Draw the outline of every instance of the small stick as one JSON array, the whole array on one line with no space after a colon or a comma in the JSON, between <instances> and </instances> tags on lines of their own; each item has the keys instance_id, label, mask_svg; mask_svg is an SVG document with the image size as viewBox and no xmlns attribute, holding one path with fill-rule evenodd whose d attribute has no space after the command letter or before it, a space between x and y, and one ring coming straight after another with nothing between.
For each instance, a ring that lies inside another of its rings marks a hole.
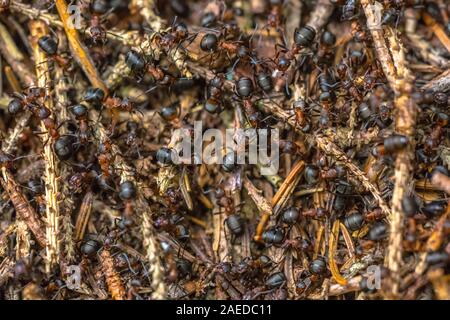
<instances>
[{"instance_id":1,"label":"small stick","mask_svg":"<svg viewBox=\"0 0 450 320\"><path fill-rule=\"evenodd\" d=\"M6 77L9 83L15 92L19 92L21 91L21 87L19 81L16 77L13 70L12 70L10 66L5 66L4 70L5 74Z\"/></svg>"},{"instance_id":2,"label":"small stick","mask_svg":"<svg viewBox=\"0 0 450 320\"><path fill-rule=\"evenodd\" d=\"M6 257L0 264L0 286L4 285L8 279L14 275L14 268L15 264L14 260L10 257Z\"/></svg>"},{"instance_id":3,"label":"small stick","mask_svg":"<svg viewBox=\"0 0 450 320\"><path fill-rule=\"evenodd\" d=\"M20 217L21 220L25 222L32 232L41 247L46 247L46 237L43 231L42 223L34 209L29 203L17 184L10 172L4 166L2 169L2 178L0 181L3 187L8 193L16 211L16 215Z\"/></svg>"},{"instance_id":4,"label":"small stick","mask_svg":"<svg viewBox=\"0 0 450 320\"><path fill-rule=\"evenodd\" d=\"M43 134L42 137L44 144L45 176L44 174L45 188L46 212L46 235L47 239L46 246L46 270L49 274L53 265L59 263L60 247L60 243L58 238L59 230L59 215L60 217L58 198L59 191L58 180L59 170L56 157L52 149L52 138L43 121L41 121L41 130L48 133ZM44 21L34 20L30 22L31 43L35 59L37 84L39 86L46 89L46 98L43 104L54 114L54 110L49 87L51 82L48 63L46 54L39 48L38 43L39 38L48 34L48 29Z\"/></svg>"},{"instance_id":5,"label":"small stick","mask_svg":"<svg viewBox=\"0 0 450 320\"><path fill-rule=\"evenodd\" d=\"M328 254L328 257L330 270L335 281L339 284L343 286L344 286L348 283L346 279L342 277L336 264L336 262L334 257L336 253L338 244L338 240L340 228L340 222L337 218L333 224L332 229L332 230L330 234Z\"/></svg>"},{"instance_id":6,"label":"small stick","mask_svg":"<svg viewBox=\"0 0 450 320\"><path fill-rule=\"evenodd\" d=\"M16 261L18 261L29 256L30 252L30 235L26 223L20 220L16 222L17 227L16 230Z\"/></svg>"},{"instance_id":7,"label":"small stick","mask_svg":"<svg viewBox=\"0 0 450 320\"><path fill-rule=\"evenodd\" d=\"M450 51L450 39L447 35L443 28L436 21L436 20L427 13L423 12L423 19L426 25L430 27L435 35L446 49L449 53Z\"/></svg>"},{"instance_id":8,"label":"small stick","mask_svg":"<svg viewBox=\"0 0 450 320\"><path fill-rule=\"evenodd\" d=\"M100 254L101 265L103 273L104 273L109 292L114 300L126 300L126 291L122 280L118 272L115 270L114 261L108 248L104 248Z\"/></svg>"},{"instance_id":9,"label":"small stick","mask_svg":"<svg viewBox=\"0 0 450 320\"><path fill-rule=\"evenodd\" d=\"M265 197L261 196L260 192L246 176L243 182L244 182L244 186L247 190L248 193L255 203L262 215L256 229L256 233L253 240L260 242L262 241L262 233L263 233L272 213L272 207Z\"/></svg>"},{"instance_id":10,"label":"small stick","mask_svg":"<svg viewBox=\"0 0 450 320\"><path fill-rule=\"evenodd\" d=\"M17 146L17 142L20 136L20 135L28 124L28 123L30 119L30 113L27 112L20 116L20 117L17 121L15 127L10 132L8 136L5 140L3 144L4 148L4 152L8 153L12 153Z\"/></svg>"},{"instance_id":11,"label":"small stick","mask_svg":"<svg viewBox=\"0 0 450 320\"><path fill-rule=\"evenodd\" d=\"M300 160L294 166L282 184L277 192L272 199L272 206L274 214L277 214L283 209L292 193L298 183L302 173L305 167L305 163Z\"/></svg>"},{"instance_id":12,"label":"small stick","mask_svg":"<svg viewBox=\"0 0 450 320\"><path fill-rule=\"evenodd\" d=\"M73 233L74 233L74 227L72 222L71 215L75 208L75 205L72 193L68 184L61 184L61 199L60 210L62 218L61 224L63 249L66 260L73 263L75 260L76 251ZM55 77L58 79L55 85L55 98L57 102L55 107L61 123L71 120L68 113L69 102L67 94L69 87L66 77L64 75L64 71L57 63L55 66ZM65 180L69 178L69 172L66 166L62 166L60 173L61 179ZM67 126L62 125L59 129L59 134L64 135L68 133ZM61 30L58 34L61 44L61 39L64 34Z\"/></svg>"},{"instance_id":13,"label":"small stick","mask_svg":"<svg viewBox=\"0 0 450 320\"><path fill-rule=\"evenodd\" d=\"M382 12L383 7L379 2L375 2L375 4L372 4L373 1L369 0L361 0L361 4L364 10L366 16L367 22L367 26L371 33L378 59L381 64L384 73L392 89L397 92L398 91L396 83L396 72L394 64L390 53L385 40L383 30L381 26L381 15L376 13Z\"/></svg>"},{"instance_id":14,"label":"small stick","mask_svg":"<svg viewBox=\"0 0 450 320\"><path fill-rule=\"evenodd\" d=\"M337 284L333 284L331 285L327 294L329 296L336 296L341 295L352 292L359 291L361 290L360 281L361 283L362 277L360 276L356 276L356 277L349 279L345 285ZM322 295L320 294L316 294L308 296L309 299L317 300L318 299L322 299Z\"/></svg>"},{"instance_id":15,"label":"small stick","mask_svg":"<svg viewBox=\"0 0 450 320\"><path fill-rule=\"evenodd\" d=\"M152 299L159 300L166 299L168 291L167 287L164 281L164 270L162 266L161 259L158 254L157 244L152 225L150 221L150 217L148 212L143 212L142 217L142 222L143 244L146 249L146 254L150 267L149 273L150 273L152 277L152 281L151 285L154 290L151 295Z\"/></svg>"},{"instance_id":16,"label":"small stick","mask_svg":"<svg viewBox=\"0 0 450 320\"><path fill-rule=\"evenodd\" d=\"M9 8L12 11L26 15L29 19L38 19L43 21L47 24L53 26L63 28L63 24L56 15L52 14L42 10L38 10L27 4L22 3L18 1L11 1Z\"/></svg>"},{"instance_id":17,"label":"small stick","mask_svg":"<svg viewBox=\"0 0 450 320\"><path fill-rule=\"evenodd\" d=\"M401 203L410 185L414 168L415 150L415 145L414 141L417 112L415 102L411 99L411 95L413 88L413 76L408 68L403 47L392 29L387 29L391 32L387 33L390 45L392 56L397 72L396 77L396 81L398 88L394 103L397 110L397 114L395 126L397 132L409 138L409 142L407 147L397 153L394 176L395 182L392 200L392 216L390 230L390 238L388 250L387 262L393 276L393 282L392 292L395 298L398 294L401 279L399 274L402 263L402 250L403 220L404 214Z\"/></svg>"},{"instance_id":18,"label":"small stick","mask_svg":"<svg viewBox=\"0 0 450 320\"><path fill-rule=\"evenodd\" d=\"M105 93L106 97L108 94L108 90L95 67L93 62L79 36L77 29L73 28L70 22L70 16L67 5L65 0L55 0L56 7L64 27L65 32L67 36L70 46L72 52L74 57L77 61L80 66L83 70L91 83L94 87L102 89Z\"/></svg>"},{"instance_id":19,"label":"small stick","mask_svg":"<svg viewBox=\"0 0 450 320\"><path fill-rule=\"evenodd\" d=\"M425 90L429 90L435 92L447 92L450 88L450 69L447 69L447 70L431 80L420 89Z\"/></svg>"},{"instance_id":20,"label":"small stick","mask_svg":"<svg viewBox=\"0 0 450 320\"><path fill-rule=\"evenodd\" d=\"M24 62L25 62L25 58L22 53L17 47L13 39L4 25L0 22L0 52L6 61L13 70L16 75L18 76L24 87L30 87L34 85L35 81L35 76L29 69Z\"/></svg>"},{"instance_id":21,"label":"small stick","mask_svg":"<svg viewBox=\"0 0 450 320\"><path fill-rule=\"evenodd\" d=\"M85 195L82 201L77 218L75 226L75 234L74 239L76 242L81 241L84 237L85 231L92 211L93 201L93 194L90 190Z\"/></svg>"}]
</instances>

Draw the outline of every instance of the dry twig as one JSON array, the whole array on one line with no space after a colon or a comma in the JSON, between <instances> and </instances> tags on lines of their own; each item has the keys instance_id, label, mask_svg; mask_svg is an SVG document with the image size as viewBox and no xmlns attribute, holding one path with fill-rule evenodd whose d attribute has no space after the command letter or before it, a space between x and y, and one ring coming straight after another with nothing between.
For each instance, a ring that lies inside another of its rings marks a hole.
<instances>
[{"instance_id":1,"label":"dry twig","mask_svg":"<svg viewBox=\"0 0 450 320\"><path fill-rule=\"evenodd\" d=\"M53 265L59 263L60 247L60 242L58 238L59 232L59 218L60 214L58 197L59 193L58 181L59 171L58 163L52 148L53 139L46 127L43 120L41 123L41 130L46 133L42 135L42 140L44 144L45 174L44 173L45 189L46 211L46 236L47 240L46 245L46 256L47 262L45 271L50 272ZM37 42L40 37L48 34L48 29L44 22L38 20L30 22L31 42L35 58L36 70L37 85L46 89L46 98L43 105L54 114L53 102L51 98L50 89L51 82L48 63L46 54L40 49Z\"/></svg>"}]
</instances>

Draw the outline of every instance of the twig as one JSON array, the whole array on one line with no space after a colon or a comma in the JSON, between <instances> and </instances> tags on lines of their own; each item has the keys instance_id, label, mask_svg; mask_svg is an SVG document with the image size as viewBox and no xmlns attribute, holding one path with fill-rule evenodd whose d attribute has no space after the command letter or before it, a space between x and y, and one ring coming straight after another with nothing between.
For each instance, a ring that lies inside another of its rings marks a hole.
<instances>
[{"instance_id":1,"label":"twig","mask_svg":"<svg viewBox=\"0 0 450 320\"><path fill-rule=\"evenodd\" d=\"M42 135L44 146L45 174L44 173L45 189L46 211L46 236L47 240L46 247L46 271L49 273L54 265L59 262L60 248L58 236L59 232L59 216L60 216L58 199L59 189L58 183L59 169L55 155L52 149L52 138L43 121L41 121L41 130L46 133ZM31 43L33 50L35 60L36 68L37 85L46 89L46 98L43 104L54 114L54 109L49 87L51 82L48 63L46 54L39 48L38 43L39 38L48 34L48 29L46 25L43 21L35 20L30 22Z\"/></svg>"},{"instance_id":2,"label":"twig","mask_svg":"<svg viewBox=\"0 0 450 320\"><path fill-rule=\"evenodd\" d=\"M69 262L75 261L75 245L73 237L73 232L74 228L71 217L72 212L74 211L75 205L73 198L72 193L68 184L62 184L61 189L61 200L60 209L62 217L61 226L62 234L62 238L61 240L63 244L64 256ZM55 77L58 79L55 85L55 96L57 103L55 106L56 112L58 113L60 122L63 123L70 120L68 112L69 103L67 95L69 88L63 69L59 65L55 65ZM70 174L66 166L63 166L60 171L60 175L63 180L68 179ZM59 134L64 135L68 133L67 126L62 125L59 129ZM59 32L60 44L63 32Z\"/></svg>"},{"instance_id":3,"label":"twig","mask_svg":"<svg viewBox=\"0 0 450 320\"><path fill-rule=\"evenodd\" d=\"M99 255L101 260L102 270L105 276L109 292L114 300L125 300L126 296L126 291L123 283L119 273L115 270L114 261L108 248L104 248Z\"/></svg>"},{"instance_id":4,"label":"twig","mask_svg":"<svg viewBox=\"0 0 450 320\"><path fill-rule=\"evenodd\" d=\"M256 230L256 234L254 238L255 241L263 241L261 236L264 230L266 225L269 220L272 213L272 208L271 204L267 200L267 199L260 194L260 192L246 176L243 182L244 182L244 186L247 190L248 193L252 199L255 203L262 215L260 221L257 226Z\"/></svg>"},{"instance_id":5,"label":"twig","mask_svg":"<svg viewBox=\"0 0 450 320\"><path fill-rule=\"evenodd\" d=\"M450 69L447 69L446 71L434 78L426 84L420 89L424 90L429 90L435 92L447 92L450 88Z\"/></svg>"},{"instance_id":6,"label":"twig","mask_svg":"<svg viewBox=\"0 0 450 320\"><path fill-rule=\"evenodd\" d=\"M75 241L79 241L83 240L86 228L92 211L93 201L93 193L89 190L85 195L82 201L78 214L75 226L75 233L74 237Z\"/></svg>"},{"instance_id":7,"label":"twig","mask_svg":"<svg viewBox=\"0 0 450 320\"><path fill-rule=\"evenodd\" d=\"M159 300L166 299L168 290L165 284L164 279L164 273L160 258L158 254L157 244L152 225L150 219L149 213L145 211L142 216L143 222L142 220L143 243L145 249L146 247L146 254L150 267L149 273L152 275L152 287L154 291L152 293L152 299Z\"/></svg>"},{"instance_id":8,"label":"twig","mask_svg":"<svg viewBox=\"0 0 450 320\"><path fill-rule=\"evenodd\" d=\"M345 294L351 292L359 291L361 290L360 283L362 278L361 276L357 276L348 280L347 284L343 285L339 284L335 284L331 285L328 292L328 296L336 296ZM316 294L308 296L309 299L323 299L322 294Z\"/></svg>"},{"instance_id":9,"label":"twig","mask_svg":"<svg viewBox=\"0 0 450 320\"><path fill-rule=\"evenodd\" d=\"M403 221L404 213L401 204L404 197L407 193L412 178L412 174L414 169L413 164L415 157L415 145L414 141L416 120L416 106L414 102L410 97L413 89L413 76L408 68L403 47L392 29L387 29L391 32L387 32L393 59L397 72L397 82L399 90L395 100L395 105L397 110L396 125L396 132L409 138L408 146L397 154L394 177L395 181L392 200L392 218L390 232L390 238L388 250L388 265L393 275L394 284L392 289L394 297L398 295L400 279L399 271L400 271L402 259L402 247Z\"/></svg>"},{"instance_id":10,"label":"twig","mask_svg":"<svg viewBox=\"0 0 450 320\"><path fill-rule=\"evenodd\" d=\"M19 221L16 222L17 227L16 228L16 261L18 261L22 259L27 257L30 253L30 235L28 229L28 228L25 222L19 220Z\"/></svg>"},{"instance_id":11,"label":"twig","mask_svg":"<svg viewBox=\"0 0 450 320\"><path fill-rule=\"evenodd\" d=\"M427 13L423 12L423 19L426 25L430 27L431 28L433 32L442 44L447 50L449 53L450 51L450 39L447 35L445 30L436 22L436 20Z\"/></svg>"},{"instance_id":12,"label":"twig","mask_svg":"<svg viewBox=\"0 0 450 320\"><path fill-rule=\"evenodd\" d=\"M381 27L381 15L376 13L382 12L383 6L378 2L374 2L370 0L361 0L361 4L363 7L366 16L367 22L367 26L372 36L374 44L378 59L381 64L384 73L392 89L396 92L398 91L396 83L396 73L394 64L385 40L383 30Z\"/></svg>"},{"instance_id":13,"label":"twig","mask_svg":"<svg viewBox=\"0 0 450 320\"><path fill-rule=\"evenodd\" d=\"M21 192L19 187L11 174L7 169L8 168L2 167L2 178L0 181L3 187L8 193L16 211L16 215L20 217L21 220L25 222L32 232L41 247L46 247L46 237L43 231L43 227L41 222L37 214L32 206L28 202L25 196Z\"/></svg>"},{"instance_id":14,"label":"twig","mask_svg":"<svg viewBox=\"0 0 450 320\"><path fill-rule=\"evenodd\" d=\"M16 46L14 41L4 25L0 22L0 51L2 55L7 62L21 81L23 86L28 87L33 86L35 82L35 78L33 73L29 70L25 63L25 58L21 52Z\"/></svg>"},{"instance_id":15,"label":"twig","mask_svg":"<svg viewBox=\"0 0 450 320\"><path fill-rule=\"evenodd\" d=\"M390 237L388 250L387 263L392 273L392 293L394 297L398 296L400 277L399 273L401 265L402 259L403 210L401 204L403 198L407 191L409 183L411 179L411 172L413 168L414 152L414 129L416 121L416 108L414 103L410 97L412 90L412 75L406 65L406 61L401 43L398 41L397 36L391 28L386 28L386 32L389 42L385 39L385 35L381 26L381 16L376 14L375 7L379 9L381 5L377 2L372 6L370 0L361 0L366 16L368 28L371 32L378 58L390 85L396 94L395 103L397 109L396 126L396 130L399 134L403 134L409 138L409 145L398 153L395 165L395 183L392 200L392 212L390 228Z\"/></svg>"},{"instance_id":16,"label":"twig","mask_svg":"<svg viewBox=\"0 0 450 320\"><path fill-rule=\"evenodd\" d=\"M49 25L58 27L62 28L63 24L56 15L51 14L46 11L38 10L27 4L22 3L18 1L11 1L9 9L12 11L26 15L29 19L37 19L41 20L45 22Z\"/></svg>"},{"instance_id":17,"label":"twig","mask_svg":"<svg viewBox=\"0 0 450 320\"><path fill-rule=\"evenodd\" d=\"M9 278L13 276L14 272L14 266L15 264L12 258L10 257L6 257L0 264L0 286L3 286Z\"/></svg>"},{"instance_id":18,"label":"twig","mask_svg":"<svg viewBox=\"0 0 450 320\"><path fill-rule=\"evenodd\" d=\"M295 164L282 184L272 199L272 206L274 214L278 214L284 207L298 183L305 166L304 161L300 160Z\"/></svg>"},{"instance_id":19,"label":"twig","mask_svg":"<svg viewBox=\"0 0 450 320\"><path fill-rule=\"evenodd\" d=\"M5 140L3 146L4 144L4 151L7 153L12 153L17 146L17 142L20 136L20 135L28 124L28 123L30 119L30 114L28 113L24 113L17 121L16 125Z\"/></svg>"}]
</instances>

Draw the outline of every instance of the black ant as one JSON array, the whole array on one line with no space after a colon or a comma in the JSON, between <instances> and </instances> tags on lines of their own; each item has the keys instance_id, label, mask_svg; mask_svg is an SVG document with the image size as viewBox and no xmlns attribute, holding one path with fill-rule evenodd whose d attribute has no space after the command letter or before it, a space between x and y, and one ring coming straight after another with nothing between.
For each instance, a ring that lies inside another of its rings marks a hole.
<instances>
[{"instance_id":1,"label":"black ant","mask_svg":"<svg viewBox=\"0 0 450 320\"><path fill-rule=\"evenodd\" d=\"M68 70L69 69L71 64L69 59L66 58L58 54L58 50L59 40L47 35L41 37L38 41L38 45L40 48L42 50L62 68L66 70Z\"/></svg>"}]
</instances>

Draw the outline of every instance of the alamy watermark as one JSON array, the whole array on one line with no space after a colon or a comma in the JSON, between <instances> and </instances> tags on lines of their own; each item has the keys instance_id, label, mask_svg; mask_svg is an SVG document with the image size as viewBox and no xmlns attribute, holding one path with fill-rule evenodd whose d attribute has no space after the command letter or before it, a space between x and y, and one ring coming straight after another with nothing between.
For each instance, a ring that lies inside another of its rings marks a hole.
<instances>
[{"instance_id":1,"label":"alamy watermark","mask_svg":"<svg viewBox=\"0 0 450 320\"><path fill-rule=\"evenodd\" d=\"M376 265L369 265L366 270L367 274L367 278L366 285L369 290L377 290L381 288L381 270L380 266Z\"/></svg>"},{"instance_id":2,"label":"alamy watermark","mask_svg":"<svg viewBox=\"0 0 450 320\"><path fill-rule=\"evenodd\" d=\"M69 28L72 29L82 29L82 20L81 9L81 5L77 4L69 4L67 8L67 13L69 14L69 18L67 22Z\"/></svg>"}]
</instances>

